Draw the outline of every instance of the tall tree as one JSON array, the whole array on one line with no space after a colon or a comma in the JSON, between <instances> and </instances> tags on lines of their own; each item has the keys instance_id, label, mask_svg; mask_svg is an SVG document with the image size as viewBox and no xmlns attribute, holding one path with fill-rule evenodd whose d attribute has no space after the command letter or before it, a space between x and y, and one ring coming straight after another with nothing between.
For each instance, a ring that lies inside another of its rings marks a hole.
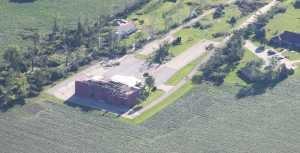
<instances>
[{"instance_id":1,"label":"tall tree","mask_svg":"<svg viewBox=\"0 0 300 153\"><path fill-rule=\"evenodd\" d=\"M22 62L24 62L23 60L23 56L20 52L20 48L17 46L11 46L7 48L4 52L3 57L6 63L14 70L19 72L23 72L26 71L26 65Z\"/></svg>"},{"instance_id":2,"label":"tall tree","mask_svg":"<svg viewBox=\"0 0 300 153\"><path fill-rule=\"evenodd\" d=\"M155 53L153 57L152 62L155 63L162 64L170 54L169 51L170 45L168 43L164 43L166 44L160 46L159 48Z\"/></svg>"},{"instance_id":3,"label":"tall tree","mask_svg":"<svg viewBox=\"0 0 300 153\"><path fill-rule=\"evenodd\" d=\"M52 29L52 34L55 34L59 32L60 30L60 28L57 22L57 17L54 18L54 23Z\"/></svg>"},{"instance_id":4,"label":"tall tree","mask_svg":"<svg viewBox=\"0 0 300 153\"><path fill-rule=\"evenodd\" d=\"M36 63L35 62L37 58L38 54L40 54L40 49L41 37L39 33L35 31L29 36L29 38L33 43L33 47L28 47L27 51L29 55L29 57L31 61L31 69L33 72Z\"/></svg>"},{"instance_id":5,"label":"tall tree","mask_svg":"<svg viewBox=\"0 0 300 153\"><path fill-rule=\"evenodd\" d=\"M147 92L151 92L151 91L155 86L155 78L147 73L146 73L143 75L144 79L144 83L147 90Z\"/></svg>"},{"instance_id":6,"label":"tall tree","mask_svg":"<svg viewBox=\"0 0 300 153\"><path fill-rule=\"evenodd\" d=\"M232 27L236 24L237 20L235 17L231 17L229 21L228 19L228 22Z\"/></svg>"}]
</instances>

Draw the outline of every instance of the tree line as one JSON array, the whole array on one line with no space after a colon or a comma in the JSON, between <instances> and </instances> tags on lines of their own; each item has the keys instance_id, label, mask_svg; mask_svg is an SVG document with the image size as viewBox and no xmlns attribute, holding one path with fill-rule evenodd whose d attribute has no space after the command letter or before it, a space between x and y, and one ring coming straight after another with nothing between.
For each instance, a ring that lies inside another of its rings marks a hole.
<instances>
[{"instance_id":1,"label":"tree line","mask_svg":"<svg viewBox=\"0 0 300 153\"><path fill-rule=\"evenodd\" d=\"M223 47L219 48L215 48L215 54L210 58L202 69L201 68L202 73L193 77L193 81L196 83L200 83L203 81L207 81L211 82L216 85L221 85L224 81L224 80L228 73L232 71L236 66L244 55L244 51L243 44L244 43L242 31L238 31L231 37Z\"/></svg>"},{"instance_id":2,"label":"tree line","mask_svg":"<svg viewBox=\"0 0 300 153\"><path fill-rule=\"evenodd\" d=\"M28 29L26 33L20 34L23 39L28 42L28 46L11 45L3 52L3 60L0 60L0 108L4 110L16 104L24 104L25 98L39 95L43 87L57 80L67 76L71 72L77 71L79 67L90 63L91 61L104 58L108 59L117 57L126 54L127 48L119 43L119 39L116 37L114 29L110 22L115 18L123 16L137 9L138 9L150 0L142 0L132 6L130 6L122 13L118 13L114 16L99 16L95 21L83 20L79 19L76 28L66 28L58 23L58 22L55 18L52 28L49 33L41 34L37 29Z\"/></svg>"},{"instance_id":3,"label":"tree line","mask_svg":"<svg viewBox=\"0 0 300 153\"><path fill-rule=\"evenodd\" d=\"M250 26L243 30L234 32L234 33L230 40L226 43L224 47L220 48L215 48L215 53L205 65L204 67L200 69L201 73L193 77L193 82L198 83L205 81L211 82L216 85L221 85L228 74L230 72L236 68L242 58L245 51L243 48L244 39L254 39L259 41L263 44L267 43L266 37L266 32L264 28L267 24L276 14L285 12L286 8L282 6L275 6L271 11L266 14L259 17L256 23L251 24ZM274 58L269 66L263 67L264 63L261 61L252 61L246 64L246 66L240 69L237 74L241 79L248 83L248 85L242 88L237 94L237 98L259 94L265 92L267 88L273 87L280 82L285 79L290 75L293 74L293 70L288 69L285 65L279 64L278 60Z\"/></svg>"}]
</instances>

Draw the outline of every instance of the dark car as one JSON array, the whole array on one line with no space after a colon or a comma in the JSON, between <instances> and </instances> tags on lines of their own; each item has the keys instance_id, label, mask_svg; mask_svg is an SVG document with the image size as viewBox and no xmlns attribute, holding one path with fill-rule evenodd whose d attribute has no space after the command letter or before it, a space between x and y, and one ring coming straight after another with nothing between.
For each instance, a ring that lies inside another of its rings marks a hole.
<instances>
[{"instance_id":1,"label":"dark car","mask_svg":"<svg viewBox=\"0 0 300 153\"><path fill-rule=\"evenodd\" d=\"M271 56L276 54L276 52L271 50L268 50L267 52L268 56Z\"/></svg>"},{"instance_id":2,"label":"dark car","mask_svg":"<svg viewBox=\"0 0 300 153\"><path fill-rule=\"evenodd\" d=\"M263 46L258 47L255 51L256 53L260 53L264 51L265 49L265 47Z\"/></svg>"}]
</instances>

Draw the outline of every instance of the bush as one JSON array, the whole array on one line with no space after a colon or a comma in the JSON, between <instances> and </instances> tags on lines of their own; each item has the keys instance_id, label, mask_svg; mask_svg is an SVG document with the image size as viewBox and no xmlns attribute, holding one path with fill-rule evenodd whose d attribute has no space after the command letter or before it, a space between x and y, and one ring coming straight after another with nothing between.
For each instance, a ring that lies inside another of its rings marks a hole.
<instances>
[{"instance_id":1,"label":"bush","mask_svg":"<svg viewBox=\"0 0 300 153\"><path fill-rule=\"evenodd\" d=\"M214 33L211 35L215 38L217 38L229 35L229 33L227 32L216 32L218 33Z\"/></svg>"},{"instance_id":2,"label":"bush","mask_svg":"<svg viewBox=\"0 0 300 153\"><path fill-rule=\"evenodd\" d=\"M50 70L49 74L50 72L50 80L53 82L58 80L62 78L66 75L63 70L59 69L54 69Z\"/></svg>"},{"instance_id":3,"label":"bush","mask_svg":"<svg viewBox=\"0 0 300 153\"><path fill-rule=\"evenodd\" d=\"M219 5L216 9L213 15L213 18L216 19L221 17L224 16L225 12L224 11L225 7L223 5Z\"/></svg>"}]
</instances>

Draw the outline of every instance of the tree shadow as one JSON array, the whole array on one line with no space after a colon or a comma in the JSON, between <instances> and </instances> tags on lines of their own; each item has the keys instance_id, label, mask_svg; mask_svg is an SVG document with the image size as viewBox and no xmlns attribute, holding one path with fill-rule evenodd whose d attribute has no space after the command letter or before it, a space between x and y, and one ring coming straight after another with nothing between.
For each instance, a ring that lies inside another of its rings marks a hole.
<instances>
[{"instance_id":1,"label":"tree shadow","mask_svg":"<svg viewBox=\"0 0 300 153\"><path fill-rule=\"evenodd\" d=\"M26 105L25 104L25 100L20 100L12 103L0 105L0 112L4 112L3 113L8 111L10 109L17 105L22 106Z\"/></svg>"},{"instance_id":2,"label":"tree shadow","mask_svg":"<svg viewBox=\"0 0 300 153\"><path fill-rule=\"evenodd\" d=\"M272 89L278 84L286 79L288 77L277 80L273 82L259 82L251 84L240 89L236 95L236 98L240 99L248 97L261 95L265 93L268 89Z\"/></svg>"}]
</instances>

